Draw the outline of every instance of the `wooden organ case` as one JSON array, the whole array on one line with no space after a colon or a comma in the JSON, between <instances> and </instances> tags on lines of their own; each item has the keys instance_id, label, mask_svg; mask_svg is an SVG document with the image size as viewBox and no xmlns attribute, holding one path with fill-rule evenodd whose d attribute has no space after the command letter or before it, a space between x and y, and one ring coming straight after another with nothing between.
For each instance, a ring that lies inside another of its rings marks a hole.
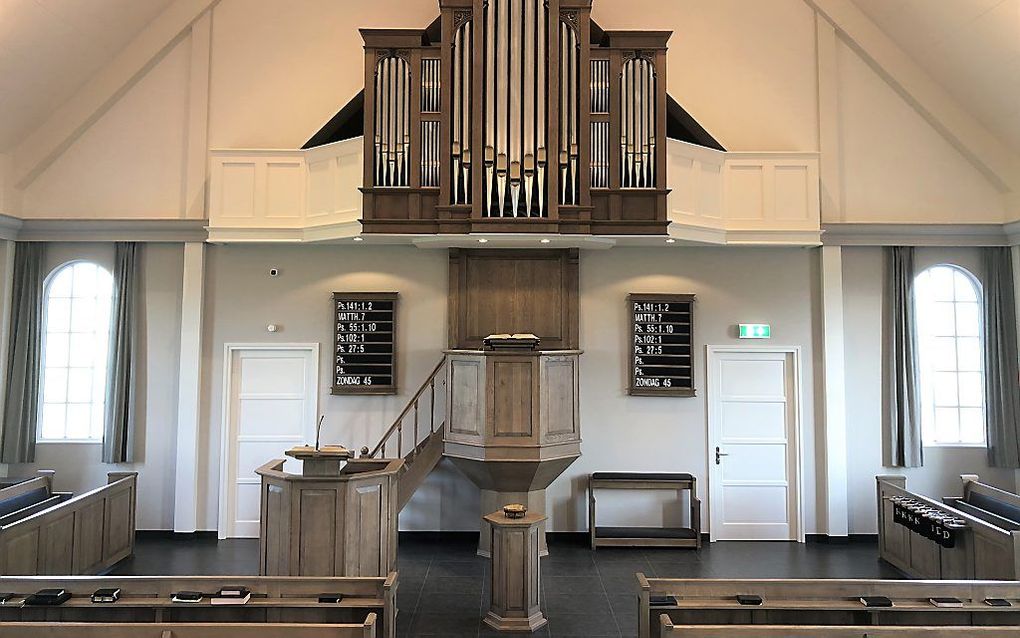
<instances>
[{"instance_id":1,"label":"wooden organ case","mask_svg":"<svg viewBox=\"0 0 1020 638\"><path fill-rule=\"evenodd\" d=\"M441 43L432 42L424 29L362 29L366 55L365 70L363 228L365 233L485 233L664 234L666 230L666 45L671 31L600 31L599 42L592 43L591 0L441 0Z\"/></svg>"}]
</instances>

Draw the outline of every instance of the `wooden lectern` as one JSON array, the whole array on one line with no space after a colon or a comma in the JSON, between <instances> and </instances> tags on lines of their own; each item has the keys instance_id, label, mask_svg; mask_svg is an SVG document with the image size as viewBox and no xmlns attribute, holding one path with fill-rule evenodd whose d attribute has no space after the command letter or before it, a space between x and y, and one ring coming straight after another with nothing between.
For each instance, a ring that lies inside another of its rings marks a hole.
<instances>
[{"instance_id":1,"label":"wooden lectern","mask_svg":"<svg viewBox=\"0 0 1020 638\"><path fill-rule=\"evenodd\" d=\"M396 569L397 535L397 477L404 463L402 459L352 459L350 451L318 450L308 447L288 451L287 455L303 461L303 474L295 475L283 471L284 459L272 460L256 470L261 479L260 563L259 574L270 576L385 576Z\"/></svg>"}]
</instances>

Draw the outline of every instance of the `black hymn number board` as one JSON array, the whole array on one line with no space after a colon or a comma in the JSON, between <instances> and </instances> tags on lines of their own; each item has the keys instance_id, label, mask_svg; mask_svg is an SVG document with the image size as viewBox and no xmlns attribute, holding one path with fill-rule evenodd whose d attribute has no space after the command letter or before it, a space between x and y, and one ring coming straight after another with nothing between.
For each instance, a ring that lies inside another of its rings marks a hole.
<instances>
[{"instance_id":1,"label":"black hymn number board","mask_svg":"<svg viewBox=\"0 0 1020 638\"><path fill-rule=\"evenodd\" d=\"M398 293L348 293L334 292L333 297L334 358L332 394L396 394L395 317Z\"/></svg>"},{"instance_id":2,"label":"black hymn number board","mask_svg":"<svg viewBox=\"0 0 1020 638\"><path fill-rule=\"evenodd\" d=\"M627 300L629 321L631 325L630 356L630 395L647 396L670 396L691 397L695 396L693 365L694 294L629 294Z\"/></svg>"}]
</instances>

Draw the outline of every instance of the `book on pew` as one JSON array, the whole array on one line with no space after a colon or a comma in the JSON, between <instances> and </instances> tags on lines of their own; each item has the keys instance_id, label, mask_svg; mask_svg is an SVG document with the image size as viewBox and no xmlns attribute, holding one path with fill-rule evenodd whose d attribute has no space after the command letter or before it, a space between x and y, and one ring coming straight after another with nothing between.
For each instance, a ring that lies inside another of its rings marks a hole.
<instances>
[{"instance_id":1,"label":"book on pew","mask_svg":"<svg viewBox=\"0 0 1020 638\"><path fill-rule=\"evenodd\" d=\"M13 599L17 597L17 594L10 592L4 592L0 594L0 605L4 605Z\"/></svg>"},{"instance_id":2,"label":"book on pew","mask_svg":"<svg viewBox=\"0 0 1020 638\"><path fill-rule=\"evenodd\" d=\"M677 600L675 596L669 595L649 595L649 605L653 607L677 606Z\"/></svg>"},{"instance_id":3,"label":"book on pew","mask_svg":"<svg viewBox=\"0 0 1020 638\"><path fill-rule=\"evenodd\" d=\"M121 592L121 588L101 588L94 592L91 597L91 602L96 603L114 603L119 599Z\"/></svg>"},{"instance_id":4,"label":"book on pew","mask_svg":"<svg viewBox=\"0 0 1020 638\"><path fill-rule=\"evenodd\" d=\"M1011 607L1012 603L1008 600L1001 598L987 598L983 601L986 605L994 607Z\"/></svg>"},{"instance_id":5,"label":"book on pew","mask_svg":"<svg viewBox=\"0 0 1020 638\"><path fill-rule=\"evenodd\" d=\"M61 588L57 589L43 589L35 593L28 596L25 600L25 604L29 606L56 606L62 604L71 598L71 594L64 589Z\"/></svg>"},{"instance_id":6,"label":"book on pew","mask_svg":"<svg viewBox=\"0 0 1020 638\"><path fill-rule=\"evenodd\" d=\"M216 605L244 605L250 600L251 594L247 587L227 587L221 589L217 594L210 599L211 604Z\"/></svg>"},{"instance_id":7,"label":"book on pew","mask_svg":"<svg viewBox=\"0 0 1020 638\"><path fill-rule=\"evenodd\" d=\"M951 608L956 608L963 607L963 602L959 598L951 597L933 597L928 600L934 607Z\"/></svg>"},{"instance_id":8,"label":"book on pew","mask_svg":"<svg viewBox=\"0 0 1020 638\"><path fill-rule=\"evenodd\" d=\"M188 604L200 603L204 597L204 594L200 592L190 591L181 591L176 593L172 594L171 601L177 603L190 603Z\"/></svg>"},{"instance_id":9,"label":"book on pew","mask_svg":"<svg viewBox=\"0 0 1020 638\"><path fill-rule=\"evenodd\" d=\"M741 605L759 606L762 605L763 601L762 597L757 595L737 595L736 598L737 602Z\"/></svg>"},{"instance_id":10,"label":"book on pew","mask_svg":"<svg viewBox=\"0 0 1020 638\"><path fill-rule=\"evenodd\" d=\"M343 599L345 595L338 593L323 593L318 595L318 602L325 604L339 604Z\"/></svg>"},{"instance_id":11,"label":"book on pew","mask_svg":"<svg viewBox=\"0 0 1020 638\"><path fill-rule=\"evenodd\" d=\"M859 601L866 607L884 608L893 607L893 603L888 597L882 596L862 596Z\"/></svg>"}]
</instances>

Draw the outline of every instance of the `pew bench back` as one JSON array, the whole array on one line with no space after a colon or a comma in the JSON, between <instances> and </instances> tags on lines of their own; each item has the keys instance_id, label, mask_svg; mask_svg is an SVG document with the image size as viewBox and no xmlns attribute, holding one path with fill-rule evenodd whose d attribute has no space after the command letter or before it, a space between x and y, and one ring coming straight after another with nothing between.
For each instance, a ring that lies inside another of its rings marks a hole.
<instances>
[{"instance_id":1,"label":"pew bench back","mask_svg":"<svg viewBox=\"0 0 1020 638\"><path fill-rule=\"evenodd\" d=\"M674 625L667 614L661 614L659 636L682 638L966 638L1015 638L1020 635L1020 627L923 627L901 626L880 627L868 626L802 626L780 625L773 626L753 625Z\"/></svg>"},{"instance_id":2,"label":"pew bench back","mask_svg":"<svg viewBox=\"0 0 1020 638\"><path fill-rule=\"evenodd\" d=\"M241 636L248 638L377 638L376 628L377 624L376 614L369 614L363 623L338 624L254 623L150 623L16 623L0 624L0 638L237 638Z\"/></svg>"}]
</instances>

